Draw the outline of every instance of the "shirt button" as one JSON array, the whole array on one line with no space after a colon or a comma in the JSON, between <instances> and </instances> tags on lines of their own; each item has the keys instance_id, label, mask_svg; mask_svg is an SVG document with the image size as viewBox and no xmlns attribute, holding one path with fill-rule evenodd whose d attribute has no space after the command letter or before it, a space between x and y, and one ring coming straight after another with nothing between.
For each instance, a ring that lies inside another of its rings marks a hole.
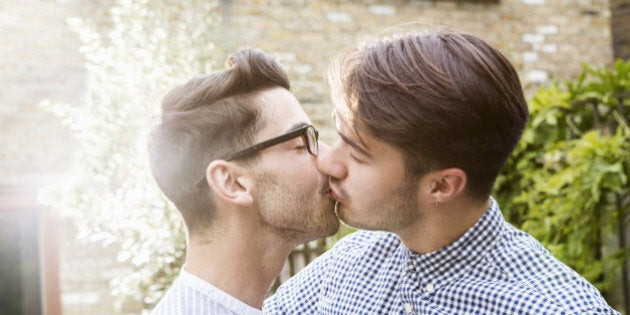
<instances>
[{"instance_id":1,"label":"shirt button","mask_svg":"<svg viewBox=\"0 0 630 315\"><path fill-rule=\"evenodd\" d=\"M425 290L429 293L435 292L434 291L435 289L433 284L428 284L425 288Z\"/></svg>"},{"instance_id":2,"label":"shirt button","mask_svg":"<svg viewBox=\"0 0 630 315\"><path fill-rule=\"evenodd\" d=\"M409 303L407 303L404 305L406 313L409 314L413 314L413 305Z\"/></svg>"}]
</instances>

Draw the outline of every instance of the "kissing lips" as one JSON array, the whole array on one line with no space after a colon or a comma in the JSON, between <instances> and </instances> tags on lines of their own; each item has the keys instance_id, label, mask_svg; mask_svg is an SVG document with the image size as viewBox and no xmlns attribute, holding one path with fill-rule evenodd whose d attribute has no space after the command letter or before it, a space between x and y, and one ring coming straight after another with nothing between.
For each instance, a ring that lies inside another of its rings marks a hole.
<instances>
[{"instance_id":1,"label":"kissing lips","mask_svg":"<svg viewBox=\"0 0 630 315\"><path fill-rule=\"evenodd\" d=\"M332 190L327 184L321 191L322 194L328 198L334 200L334 198L332 194Z\"/></svg>"},{"instance_id":2,"label":"kissing lips","mask_svg":"<svg viewBox=\"0 0 630 315\"><path fill-rule=\"evenodd\" d=\"M337 202L341 202L342 201L341 194L335 191L334 187L330 186L330 190L332 198L336 200Z\"/></svg>"}]
</instances>

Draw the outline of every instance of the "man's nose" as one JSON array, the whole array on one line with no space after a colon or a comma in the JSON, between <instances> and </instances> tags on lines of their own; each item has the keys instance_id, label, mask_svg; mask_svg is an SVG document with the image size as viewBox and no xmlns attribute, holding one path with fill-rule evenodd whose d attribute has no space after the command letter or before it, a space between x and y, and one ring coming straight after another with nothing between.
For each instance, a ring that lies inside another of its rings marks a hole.
<instances>
[{"instance_id":1,"label":"man's nose","mask_svg":"<svg viewBox=\"0 0 630 315\"><path fill-rule=\"evenodd\" d=\"M317 165L320 172L326 175L334 178L341 179L346 176L347 170L344 164L340 154L340 148L341 150L340 141L342 140L337 140L337 142L331 147L320 142L320 151L318 155Z\"/></svg>"}]
</instances>

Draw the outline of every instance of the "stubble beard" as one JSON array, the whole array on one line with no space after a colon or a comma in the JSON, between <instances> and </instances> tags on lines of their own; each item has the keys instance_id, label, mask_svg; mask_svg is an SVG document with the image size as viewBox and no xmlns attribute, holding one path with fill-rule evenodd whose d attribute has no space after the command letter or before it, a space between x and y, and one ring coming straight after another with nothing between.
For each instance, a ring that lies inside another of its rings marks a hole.
<instances>
[{"instance_id":1,"label":"stubble beard","mask_svg":"<svg viewBox=\"0 0 630 315\"><path fill-rule=\"evenodd\" d=\"M346 225L355 228L367 230L395 232L409 226L420 219L421 215L418 209L417 194L417 181L407 181L398 187L387 197L372 201L363 207L365 209L355 209L361 214L354 214L352 217L348 215L348 211L344 211L344 204L337 202L335 205L335 213L339 219Z\"/></svg>"},{"instance_id":2,"label":"stubble beard","mask_svg":"<svg viewBox=\"0 0 630 315\"><path fill-rule=\"evenodd\" d=\"M333 201L327 198L318 190L314 196L312 192L301 191L294 186L284 187L269 174L261 174L255 178L259 189L256 198L263 226L287 241L301 244L318 238L330 236L338 230L340 224L333 214L334 205Z\"/></svg>"}]
</instances>

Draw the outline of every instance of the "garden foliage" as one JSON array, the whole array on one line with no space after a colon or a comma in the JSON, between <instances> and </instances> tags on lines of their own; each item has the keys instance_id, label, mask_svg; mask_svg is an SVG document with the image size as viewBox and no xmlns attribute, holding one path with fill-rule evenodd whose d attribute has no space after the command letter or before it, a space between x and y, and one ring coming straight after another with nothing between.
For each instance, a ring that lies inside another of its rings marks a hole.
<instances>
[{"instance_id":1,"label":"garden foliage","mask_svg":"<svg viewBox=\"0 0 630 315\"><path fill-rule=\"evenodd\" d=\"M497 181L494 194L501 205L507 219L542 242L554 255L577 271L593 283L605 294L611 289L614 277L630 254L627 242L628 215L630 210L630 126L630 62L616 61L612 67L597 68L583 64L583 70L575 80L539 89L529 103L531 117L522 139Z\"/></svg>"}]
</instances>

